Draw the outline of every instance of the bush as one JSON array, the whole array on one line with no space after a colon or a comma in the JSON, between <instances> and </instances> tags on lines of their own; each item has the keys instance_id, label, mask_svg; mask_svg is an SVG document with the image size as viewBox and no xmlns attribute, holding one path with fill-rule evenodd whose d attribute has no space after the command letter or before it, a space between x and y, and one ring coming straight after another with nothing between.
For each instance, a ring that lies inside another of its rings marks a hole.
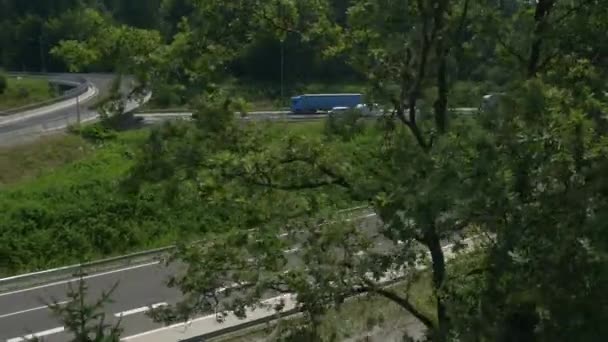
<instances>
[{"instance_id":1,"label":"bush","mask_svg":"<svg viewBox=\"0 0 608 342\"><path fill-rule=\"evenodd\" d=\"M4 73L0 72L0 95L4 94L8 86L8 82L7 77Z\"/></svg>"},{"instance_id":2,"label":"bush","mask_svg":"<svg viewBox=\"0 0 608 342\"><path fill-rule=\"evenodd\" d=\"M342 112L330 114L325 125L325 136L337 136L341 138L345 141L351 140L354 136L363 132L365 128L365 124L362 111L357 110L349 110Z\"/></svg>"},{"instance_id":3,"label":"bush","mask_svg":"<svg viewBox=\"0 0 608 342\"><path fill-rule=\"evenodd\" d=\"M471 82L466 82L456 82L451 92L450 101L452 106L459 107L477 107L481 103L482 97L485 93L485 88L483 84Z\"/></svg>"},{"instance_id":4,"label":"bush","mask_svg":"<svg viewBox=\"0 0 608 342\"><path fill-rule=\"evenodd\" d=\"M22 86L19 86L17 90L18 97L23 99L29 97L30 93L30 91L26 88Z\"/></svg>"},{"instance_id":5,"label":"bush","mask_svg":"<svg viewBox=\"0 0 608 342\"><path fill-rule=\"evenodd\" d=\"M184 105L184 101L182 99L182 90L180 87L163 84L159 86L155 89L153 93L154 95L152 100L154 104L163 108L170 108L174 106L180 106Z\"/></svg>"},{"instance_id":6,"label":"bush","mask_svg":"<svg viewBox=\"0 0 608 342\"><path fill-rule=\"evenodd\" d=\"M93 125L81 126L70 126L69 129L70 132L81 136L81 137L94 143L99 143L110 140L113 140L117 138L117 132L101 123L91 124Z\"/></svg>"},{"instance_id":7,"label":"bush","mask_svg":"<svg viewBox=\"0 0 608 342\"><path fill-rule=\"evenodd\" d=\"M53 96L57 96L61 94L61 90L59 85L57 83L49 82L48 81L48 85L49 93Z\"/></svg>"}]
</instances>

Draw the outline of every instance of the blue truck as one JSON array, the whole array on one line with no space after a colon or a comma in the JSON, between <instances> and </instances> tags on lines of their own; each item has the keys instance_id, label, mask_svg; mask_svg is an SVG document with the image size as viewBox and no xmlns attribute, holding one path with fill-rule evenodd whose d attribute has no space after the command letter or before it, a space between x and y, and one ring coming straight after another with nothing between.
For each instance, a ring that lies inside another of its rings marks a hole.
<instances>
[{"instance_id":1,"label":"blue truck","mask_svg":"<svg viewBox=\"0 0 608 342\"><path fill-rule=\"evenodd\" d=\"M307 113L315 113L318 111L328 111L336 107L346 107L353 108L362 103L363 103L363 98L362 94L348 93L341 94L307 94L291 97L291 112L300 114Z\"/></svg>"}]
</instances>

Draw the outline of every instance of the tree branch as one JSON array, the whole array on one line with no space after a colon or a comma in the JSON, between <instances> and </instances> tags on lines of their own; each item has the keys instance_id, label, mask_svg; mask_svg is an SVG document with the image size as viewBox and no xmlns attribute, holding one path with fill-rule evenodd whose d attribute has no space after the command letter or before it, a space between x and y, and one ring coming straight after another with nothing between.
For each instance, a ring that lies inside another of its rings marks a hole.
<instances>
[{"instance_id":1,"label":"tree branch","mask_svg":"<svg viewBox=\"0 0 608 342\"><path fill-rule=\"evenodd\" d=\"M409 312L421 322L430 330L435 329L435 325L432 319L420 311L407 299L388 289L384 289L377 286L368 281L368 286L362 287L356 290L357 292L364 293L374 293L382 296L392 301L400 306Z\"/></svg>"},{"instance_id":2,"label":"tree branch","mask_svg":"<svg viewBox=\"0 0 608 342\"><path fill-rule=\"evenodd\" d=\"M533 34L533 39L527 64L527 76L530 78L535 76L538 72L542 49L543 41L543 35L548 23L548 18L555 4L556 0L538 0L534 16L535 26Z\"/></svg>"},{"instance_id":3,"label":"tree branch","mask_svg":"<svg viewBox=\"0 0 608 342\"><path fill-rule=\"evenodd\" d=\"M459 22L458 28L455 34L456 38L462 38L464 31L466 20L468 16L469 2L469 0L465 0L463 6L463 8Z\"/></svg>"},{"instance_id":4,"label":"tree branch","mask_svg":"<svg viewBox=\"0 0 608 342\"><path fill-rule=\"evenodd\" d=\"M281 24L276 22L275 19L268 15L261 5L256 5L258 6L254 6L254 8L258 9L258 14L272 26L276 29L289 33L293 33L298 35L299 36L303 36L304 34L300 31Z\"/></svg>"},{"instance_id":5,"label":"tree branch","mask_svg":"<svg viewBox=\"0 0 608 342\"><path fill-rule=\"evenodd\" d=\"M585 0L587 1L579 0L582 2L579 2L577 6L570 7L565 13L558 17L550 24L555 25L556 25L560 23L564 20L566 19L573 14L574 14L587 5L591 4L592 3L596 1L594 0Z\"/></svg>"},{"instance_id":6,"label":"tree branch","mask_svg":"<svg viewBox=\"0 0 608 342\"><path fill-rule=\"evenodd\" d=\"M501 33L496 33L495 37L497 42L501 46L510 54L518 59L518 60L521 64L525 64L526 62L526 58L525 58L520 54L512 47L505 42L502 38L500 34Z\"/></svg>"}]
</instances>

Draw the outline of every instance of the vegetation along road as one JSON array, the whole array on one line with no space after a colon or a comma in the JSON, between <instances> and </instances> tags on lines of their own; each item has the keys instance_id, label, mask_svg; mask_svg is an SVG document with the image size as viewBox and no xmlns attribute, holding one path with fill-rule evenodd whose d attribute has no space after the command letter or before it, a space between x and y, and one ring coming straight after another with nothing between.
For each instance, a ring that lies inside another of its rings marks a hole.
<instances>
[{"instance_id":1,"label":"vegetation along road","mask_svg":"<svg viewBox=\"0 0 608 342\"><path fill-rule=\"evenodd\" d=\"M300 310L298 318L263 329L261 337L281 341L355 341L359 338L402 341L409 326L387 324L401 318L416 322L418 339L435 342L491 342L604 341L608 335L608 182L605 176L608 169L608 0L475 1L471 0L246 0L86 0L32 1L2 0L0 8L0 95L8 90L5 73L15 71L84 75L92 83L79 126L73 100L0 120L0 275L6 277L174 245L166 269L153 264L97 271L72 287L46 279L37 288L13 288L0 295L0 338L16 342L27 329L48 341L75 342L189 338L194 328L217 328L222 325L208 320L211 312L230 325L270 301ZM367 207L376 218L372 231L345 219L344 208ZM366 316L352 304L352 297L385 305ZM472 252L457 254L473 236L485 238ZM378 286L390 274L403 275L398 284ZM38 295L57 299L56 304L35 303ZM285 114L286 109L298 113L322 113L306 116Z\"/></svg>"}]
</instances>

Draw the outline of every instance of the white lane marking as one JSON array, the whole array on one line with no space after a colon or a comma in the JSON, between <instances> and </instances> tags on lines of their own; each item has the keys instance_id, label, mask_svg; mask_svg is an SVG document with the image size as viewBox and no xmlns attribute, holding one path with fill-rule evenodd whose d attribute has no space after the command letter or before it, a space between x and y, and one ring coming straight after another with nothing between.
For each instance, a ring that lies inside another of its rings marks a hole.
<instances>
[{"instance_id":1,"label":"white lane marking","mask_svg":"<svg viewBox=\"0 0 608 342\"><path fill-rule=\"evenodd\" d=\"M30 288L13 291L12 292L0 293L0 297L16 294L39 289L49 287L65 284L77 281L80 279L76 277L68 280L59 281L55 282ZM159 264L160 260L148 263L129 267L101 273L94 274L83 277L83 279L89 279L126 271L132 270L140 268L147 267Z\"/></svg>"},{"instance_id":2,"label":"white lane marking","mask_svg":"<svg viewBox=\"0 0 608 342\"><path fill-rule=\"evenodd\" d=\"M32 334L27 335L23 337L18 337L9 339L5 342L20 342L30 340L36 337L38 338L46 336L63 332L66 329L63 327L56 327L58 328L51 329L44 331Z\"/></svg>"},{"instance_id":3,"label":"white lane marking","mask_svg":"<svg viewBox=\"0 0 608 342\"><path fill-rule=\"evenodd\" d=\"M0 119L0 126L5 126L16 122L20 122L28 119L45 115L56 111L68 109L68 108L77 106L76 96L56 103L22 112L11 115L4 119ZM87 88L86 92L78 96L78 102L83 103L98 95L99 91L95 86L91 85Z\"/></svg>"},{"instance_id":4,"label":"white lane marking","mask_svg":"<svg viewBox=\"0 0 608 342\"><path fill-rule=\"evenodd\" d=\"M155 309L159 307L165 306L169 305L165 302L160 302L162 303L157 303L150 306L147 306L129 310L122 312L114 314L114 316L118 318L136 314L146 312L150 310L151 309Z\"/></svg>"},{"instance_id":5,"label":"white lane marking","mask_svg":"<svg viewBox=\"0 0 608 342\"><path fill-rule=\"evenodd\" d=\"M134 335L122 338L121 341L126 341L168 330L181 327L190 326L195 323L207 320L212 319L216 322L218 315L216 314L209 315L190 320L186 322L182 322L148 331ZM266 305L273 304L279 304L283 301L288 301L293 295L289 294L285 294L280 296L274 297L261 302ZM246 318L243 322L247 322Z\"/></svg>"},{"instance_id":6,"label":"white lane marking","mask_svg":"<svg viewBox=\"0 0 608 342\"><path fill-rule=\"evenodd\" d=\"M175 328L186 327L193 328L193 323L198 323L213 318L217 318L217 314L214 314L183 322L143 332L138 334L122 338L121 341L135 340L141 337L161 333ZM297 303L294 294L283 294L283 295L262 301L262 303L266 304L279 301L283 301L284 306L283 310L287 310L296 307ZM379 281L380 284L392 280L399 278L405 274L403 270L395 272L387 272ZM449 244L442 247L442 249L446 254L446 262L456 257L456 254L449 251L455 244ZM226 328L228 326L224 325L219 327L213 327L203 332L198 331L196 334L197 336ZM470 248L475 247L471 243L480 236L475 236L460 241L460 243L465 243ZM416 269L422 270L426 268L425 264L416 265ZM239 321L243 324L253 319L250 317ZM235 326L239 324L236 322Z\"/></svg>"},{"instance_id":7,"label":"white lane marking","mask_svg":"<svg viewBox=\"0 0 608 342\"><path fill-rule=\"evenodd\" d=\"M23 310L11 313L0 315L0 319L1 319L22 314L34 311L41 310L49 308L48 304L44 306L42 306L34 308ZM69 301L58 302L57 304L59 305L63 305L68 303L71 301L67 300Z\"/></svg>"},{"instance_id":8,"label":"white lane marking","mask_svg":"<svg viewBox=\"0 0 608 342\"><path fill-rule=\"evenodd\" d=\"M12 291L10 292L0 293L0 297L39 289L68 283L73 282L78 280L78 278L72 278L72 279L46 284L29 288ZM155 265L160 263L160 261L156 261L150 263L128 267L127 268L119 269L102 273L95 274L83 277L83 279L88 279L116 273L135 269ZM356 217L353 219L360 219L372 217L377 215L376 213L372 213L362 216ZM290 234L288 232L283 234L279 235L279 237L284 237ZM346 221L352 220L351 218Z\"/></svg>"}]
</instances>

